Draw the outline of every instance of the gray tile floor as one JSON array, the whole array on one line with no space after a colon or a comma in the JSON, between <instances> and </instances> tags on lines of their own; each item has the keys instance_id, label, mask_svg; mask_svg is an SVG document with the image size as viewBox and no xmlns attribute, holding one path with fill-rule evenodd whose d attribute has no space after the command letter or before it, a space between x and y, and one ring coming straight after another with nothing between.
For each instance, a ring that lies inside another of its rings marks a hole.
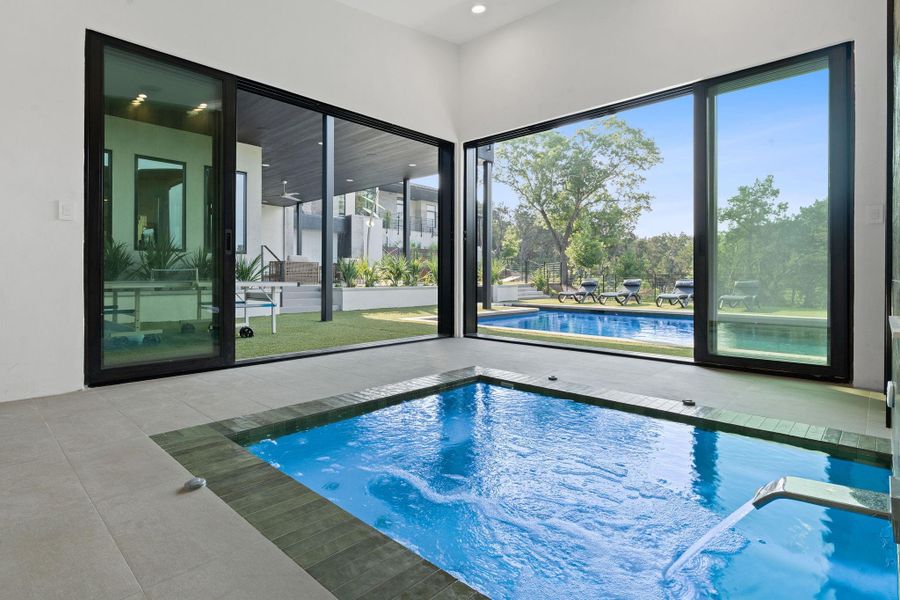
<instances>
[{"instance_id":1,"label":"gray tile floor","mask_svg":"<svg viewBox=\"0 0 900 600\"><path fill-rule=\"evenodd\" d=\"M563 380L673 399L693 398L697 403L886 437L883 402L878 394L811 382L730 372L669 363L539 348L480 340L448 339L101 388L63 395L0 404L0 588L4 597L46 599L95 598L109 600L273 597L332 598L328 592L207 489L184 495L177 490L190 474L147 437L152 434L476 364L535 375L555 375Z\"/></svg>"}]
</instances>

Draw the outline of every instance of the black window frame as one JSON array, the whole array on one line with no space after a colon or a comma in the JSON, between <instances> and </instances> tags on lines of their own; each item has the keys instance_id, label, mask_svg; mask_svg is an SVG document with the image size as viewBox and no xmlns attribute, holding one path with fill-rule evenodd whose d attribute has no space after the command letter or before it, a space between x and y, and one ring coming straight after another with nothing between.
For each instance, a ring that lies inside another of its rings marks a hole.
<instances>
[{"instance_id":1,"label":"black window frame","mask_svg":"<svg viewBox=\"0 0 900 600\"><path fill-rule=\"evenodd\" d=\"M84 303L85 309L84 356L85 384L92 386L236 367L425 341L455 335L455 270L454 266L455 206L455 144L450 141L302 96L298 94L87 29L86 34L85 59L85 158L84 179L85 203ZM222 119L224 123L218 184L222 188L220 213L222 224L216 232L223 250L220 293L222 298L233 298L235 260L234 241L236 177L224 175L236 172L236 97L238 89L265 96L321 113L325 121L339 118L434 146L438 154L438 211L439 225L446 233L438 242L439 279L437 334L330 348L236 361L234 347L234 303L225 301L220 308L222 326L220 334L220 355L212 358L189 359L166 363L152 363L102 369L101 361L103 289L102 180L102 156L104 133L103 53L107 46L187 69L221 80L223 99Z\"/></svg>"},{"instance_id":2,"label":"black window frame","mask_svg":"<svg viewBox=\"0 0 900 600\"><path fill-rule=\"evenodd\" d=\"M854 274L853 267L854 134L853 42L847 42L727 74L707 79L489 136L463 142L463 336L502 342L601 354L620 355L650 360L723 368L846 383L852 381L853 367L852 335ZM669 357L617 350L511 338L478 333L477 294L481 282L477 281L477 243L480 219L477 214L477 184L479 152L496 143L550 130L565 125L615 114L630 109L688 95L694 97L694 220L695 338L693 359ZM829 263L830 282L829 315L831 328L830 363L826 366L711 355L707 350L706 328L698 325L708 321L709 301L707 248L709 232L707 156L708 152L706 96L710 87L732 80L780 69L824 57L829 59Z\"/></svg>"}]
</instances>

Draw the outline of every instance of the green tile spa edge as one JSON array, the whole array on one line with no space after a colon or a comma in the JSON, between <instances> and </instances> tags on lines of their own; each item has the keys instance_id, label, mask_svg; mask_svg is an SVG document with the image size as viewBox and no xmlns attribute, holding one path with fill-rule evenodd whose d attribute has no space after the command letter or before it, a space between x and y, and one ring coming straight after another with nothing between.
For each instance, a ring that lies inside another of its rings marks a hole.
<instances>
[{"instance_id":1,"label":"green tile spa edge","mask_svg":"<svg viewBox=\"0 0 900 600\"><path fill-rule=\"evenodd\" d=\"M245 446L268 437L275 437L349 418L405 401L475 382L482 382L684 423L707 429L741 434L821 451L837 457L891 466L890 444L887 440L835 429L702 406L685 406L682 402L474 366L325 398L150 436L152 440L195 475L207 479L207 487L338 598L476 599L485 596L246 450Z\"/></svg>"}]
</instances>

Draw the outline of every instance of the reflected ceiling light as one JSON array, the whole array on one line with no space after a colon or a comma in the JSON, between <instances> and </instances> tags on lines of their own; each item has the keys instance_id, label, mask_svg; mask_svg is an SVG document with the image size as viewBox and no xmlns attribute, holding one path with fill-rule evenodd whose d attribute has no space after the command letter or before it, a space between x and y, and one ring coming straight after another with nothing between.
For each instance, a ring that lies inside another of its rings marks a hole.
<instances>
[{"instance_id":1,"label":"reflected ceiling light","mask_svg":"<svg viewBox=\"0 0 900 600\"><path fill-rule=\"evenodd\" d=\"M198 108L203 109L207 108L207 103L200 103L198 106Z\"/></svg>"},{"instance_id":2,"label":"reflected ceiling light","mask_svg":"<svg viewBox=\"0 0 900 600\"><path fill-rule=\"evenodd\" d=\"M261 163L261 166L265 168L266 167L270 167L270 164L268 163Z\"/></svg>"},{"instance_id":3,"label":"reflected ceiling light","mask_svg":"<svg viewBox=\"0 0 900 600\"><path fill-rule=\"evenodd\" d=\"M137 99L141 100L145 100L147 97L147 95L143 93L141 93L137 95Z\"/></svg>"},{"instance_id":4,"label":"reflected ceiling light","mask_svg":"<svg viewBox=\"0 0 900 600\"><path fill-rule=\"evenodd\" d=\"M418 165L415 163L409 163L408 166L411 167L415 167Z\"/></svg>"},{"instance_id":5,"label":"reflected ceiling light","mask_svg":"<svg viewBox=\"0 0 900 600\"><path fill-rule=\"evenodd\" d=\"M483 4L476 4L471 7L471 11L472 13L477 15L482 14L487 10L487 7Z\"/></svg>"},{"instance_id":6,"label":"reflected ceiling light","mask_svg":"<svg viewBox=\"0 0 900 600\"><path fill-rule=\"evenodd\" d=\"M355 180L351 178L348 178L347 177L346 182L351 183Z\"/></svg>"},{"instance_id":7,"label":"reflected ceiling light","mask_svg":"<svg viewBox=\"0 0 900 600\"><path fill-rule=\"evenodd\" d=\"M323 146L323 142L320 141L316 143L321 146L322 144Z\"/></svg>"}]
</instances>

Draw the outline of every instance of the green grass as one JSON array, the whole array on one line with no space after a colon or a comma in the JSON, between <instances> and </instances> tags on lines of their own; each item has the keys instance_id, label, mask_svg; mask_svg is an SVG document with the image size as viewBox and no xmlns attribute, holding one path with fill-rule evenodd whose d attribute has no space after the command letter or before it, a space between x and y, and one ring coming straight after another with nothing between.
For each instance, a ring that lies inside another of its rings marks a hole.
<instances>
[{"instance_id":1,"label":"green grass","mask_svg":"<svg viewBox=\"0 0 900 600\"><path fill-rule=\"evenodd\" d=\"M383 309L359 311L334 312L332 322L321 322L319 312L296 314L284 314L277 317L277 334L272 335L269 317L254 317L250 319L255 335L251 338L236 338L236 356L238 360L337 347L372 342L391 340L437 333L437 322L420 322L403 320L408 318L436 316L436 306L396 309Z\"/></svg>"}]
</instances>

